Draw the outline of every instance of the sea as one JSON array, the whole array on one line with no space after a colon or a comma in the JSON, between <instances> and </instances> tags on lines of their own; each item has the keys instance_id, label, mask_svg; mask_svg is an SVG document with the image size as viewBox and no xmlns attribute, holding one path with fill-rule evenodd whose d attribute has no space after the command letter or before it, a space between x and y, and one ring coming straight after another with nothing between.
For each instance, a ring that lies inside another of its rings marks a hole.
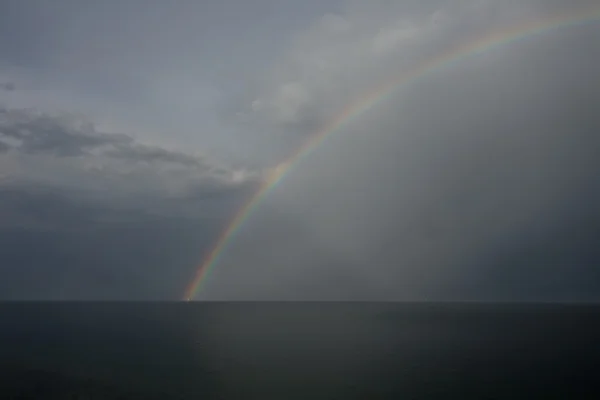
<instances>
[{"instance_id":1,"label":"sea","mask_svg":"<svg viewBox=\"0 0 600 400\"><path fill-rule=\"evenodd\" d=\"M567 399L600 398L600 306L575 304L389 303L208 303L12 302L0 304L0 399L337 399Z\"/></svg>"}]
</instances>

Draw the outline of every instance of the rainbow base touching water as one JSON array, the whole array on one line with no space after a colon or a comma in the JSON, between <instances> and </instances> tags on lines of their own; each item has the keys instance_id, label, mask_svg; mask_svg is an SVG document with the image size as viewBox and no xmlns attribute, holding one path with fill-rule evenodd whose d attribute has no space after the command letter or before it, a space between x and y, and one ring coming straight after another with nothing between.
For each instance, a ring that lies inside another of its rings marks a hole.
<instances>
[{"instance_id":1,"label":"rainbow base touching water","mask_svg":"<svg viewBox=\"0 0 600 400\"><path fill-rule=\"evenodd\" d=\"M329 135L339 130L353 119L370 109L379 102L387 98L396 90L471 56L535 35L541 34L556 29L600 21L600 5L590 8L543 18L496 32L468 43L453 47L447 51L425 62L376 88L349 105L319 131L312 135L308 141L286 161L275 168L268 174L255 194L237 213L218 238L214 247L199 267L195 276L185 292L184 300L192 300L195 295L201 288L211 270L218 262L220 256L224 251L227 245L231 243L236 233L269 192L273 188L284 178L286 174L298 161L320 145Z\"/></svg>"}]
</instances>

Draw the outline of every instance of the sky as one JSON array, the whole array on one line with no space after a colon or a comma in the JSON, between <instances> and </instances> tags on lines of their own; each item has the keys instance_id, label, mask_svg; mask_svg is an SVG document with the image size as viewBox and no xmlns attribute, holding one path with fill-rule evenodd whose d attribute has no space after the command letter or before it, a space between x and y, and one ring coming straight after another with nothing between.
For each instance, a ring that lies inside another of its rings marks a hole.
<instances>
[{"instance_id":1,"label":"sky","mask_svg":"<svg viewBox=\"0 0 600 400\"><path fill-rule=\"evenodd\" d=\"M179 300L228 224L277 167L366 94L456 47L481 40L488 35L560 16L599 9L595 0L478 0L386 1L326 0L318 1L258 0L188 1L128 0L84 1L0 0L0 191L0 300ZM596 21L555 29L481 52L393 90L381 101L348 121L293 166L252 212L209 271L196 300L349 300L600 301L600 157L600 79L600 21Z\"/></svg>"}]
</instances>

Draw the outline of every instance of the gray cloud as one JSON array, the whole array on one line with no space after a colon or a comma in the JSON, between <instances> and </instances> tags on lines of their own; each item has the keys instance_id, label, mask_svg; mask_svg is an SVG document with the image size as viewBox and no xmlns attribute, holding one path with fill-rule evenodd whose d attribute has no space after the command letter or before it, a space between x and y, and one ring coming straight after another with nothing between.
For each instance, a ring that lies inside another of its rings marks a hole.
<instances>
[{"instance_id":1,"label":"gray cloud","mask_svg":"<svg viewBox=\"0 0 600 400\"><path fill-rule=\"evenodd\" d=\"M221 166L204 157L167 149L159 146L140 143L127 134L99 132L93 124L70 116L57 116L24 109L0 109L0 136L13 151L12 163L20 165L19 172L24 179L32 179L42 182L67 184L75 188L94 187L98 190L117 190L116 195L133 191L137 188L143 191L153 190L158 195L169 196L179 192L183 196L188 189L197 192L203 185L210 192L216 187L231 188L256 181L259 175Z\"/></svg>"},{"instance_id":2,"label":"gray cloud","mask_svg":"<svg viewBox=\"0 0 600 400\"><path fill-rule=\"evenodd\" d=\"M195 272L197 264L231 211L225 204L213 209L211 218L187 216L178 217L171 214L164 216L148 213L141 208L118 209L111 205L78 200L69 195L50 188L43 190L38 187L6 186L0 188L0 238L3 244L0 250L0 297L5 300L35 299L44 300L69 300L73 299L102 300L167 300L178 299ZM224 197L236 195L228 193Z\"/></svg>"},{"instance_id":3,"label":"gray cloud","mask_svg":"<svg viewBox=\"0 0 600 400\"><path fill-rule=\"evenodd\" d=\"M202 167L203 163L199 157L194 156L180 152L167 150L159 147L143 145L127 146L123 146L121 145L104 153L109 156L133 161L174 163L186 166L191 166Z\"/></svg>"},{"instance_id":4,"label":"gray cloud","mask_svg":"<svg viewBox=\"0 0 600 400\"><path fill-rule=\"evenodd\" d=\"M97 133L92 124L78 124L67 117L59 117L41 114L25 110L0 109L0 134L6 139L13 139L20 142L16 148L23 152L32 154L43 153L55 155L60 157L79 156L89 153L89 151L102 146L129 143L133 140L125 135L102 133Z\"/></svg>"},{"instance_id":5,"label":"gray cloud","mask_svg":"<svg viewBox=\"0 0 600 400\"><path fill-rule=\"evenodd\" d=\"M510 26L520 26L528 21L539 20L561 13L565 14L592 8L595 3L586 0L569 3L568 9L559 4L536 1L520 2L501 2L479 1L459 2L439 1L417 6L411 3L392 4L384 1L372 2L368 5L349 7L345 12L323 15L307 30L297 35L279 61L269 70L262 86L247 101L240 113L245 122L250 121L263 129L269 129L277 132L298 131L306 135L314 132L336 113L374 88L402 75L402 71L409 71L439 54L458 45L470 42L494 32L510 30Z\"/></svg>"},{"instance_id":6,"label":"gray cloud","mask_svg":"<svg viewBox=\"0 0 600 400\"><path fill-rule=\"evenodd\" d=\"M0 90L9 91L9 92L12 91L16 90L16 86L14 83L10 82L6 82L4 83L0 83Z\"/></svg>"},{"instance_id":7,"label":"gray cloud","mask_svg":"<svg viewBox=\"0 0 600 400\"><path fill-rule=\"evenodd\" d=\"M0 252L0 299L83 299L116 299L165 300L178 299L195 272L197 264L229 217L255 189L257 175L213 164L206 158L137 142L132 136L98 131L93 124L70 116L48 114L30 110L2 108L0 112L0 151L0 238L4 244Z\"/></svg>"},{"instance_id":8,"label":"gray cloud","mask_svg":"<svg viewBox=\"0 0 600 400\"><path fill-rule=\"evenodd\" d=\"M219 159L229 158L234 162L258 161L256 156L250 158L246 149L257 142L246 128L233 127L217 115L219 108L230 97L246 90L250 84L249 78L268 65L286 43L291 32L301 28L320 12L338 7L337 0L319 3L308 7L289 1L258 0L251 4L235 0L228 0L216 3L189 3L169 4L153 0L108 0L100 4L89 1L81 3L70 0L59 0L51 6L40 0L31 0L26 4L10 0L3 3L4 11L0 17L0 82L15 82L19 89L3 102L16 107L34 107L45 110L77 112L87 115L99 126L110 126L108 130L132 133L150 142L167 141L171 147L183 151L193 148L199 148Z\"/></svg>"},{"instance_id":9,"label":"gray cloud","mask_svg":"<svg viewBox=\"0 0 600 400\"><path fill-rule=\"evenodd\" d=\"M83 3L61 0L59 4L9 2L10 12L0 15L0 82L13 82L18 89L4 95L0 123L0 233L9 246L0 246L0 295L6 298L179 298L196 266L260 184L260 168L270 167L294 152L350 104L360 103L366 93L459 45L483 41L486 36L596 5L594 0L564 2L539 0L402 2L377 1L283 2L268 1L168 6L159 1ZM403 300L430 299L543 300L598 299L598 232L600 121L595 106L600 103L598 23L556 29L465 58L390 94L382 101L348 120L312 153L296 164L259 204L220 257L201 299L350 299ZM87 118L64 117L64 111Z\"/></svg>"},{"instance_id":10,"label":"gray cloud","mask_svg":"<svg viewBox=\"0 0 600 400\"><path fill-rule=\"evenodd\" d=\"M599 288L593 268L600 260L591 243L597 240L598 209L598 161L600 120L592 105L600 103L600 87L595 72L600 64L597 23L552 30L466 59L395 93L382 103L352 120L295 169L270 200L287 210L286 225L298 224L305 233L273 234L267 216L258 216L225 257L208 296L229 298L380 299L484 299L489 300L598 299ZM299 36L243 111L243 119L285 137L288 132L310 136L345 105L355 102L364 93L456 44L472 42L494 32L594 6L588 1L569 3L568 9L558 3L469 1L445 3L421 12L402 12L401 6L379 2L323 18ZM249 275L234 267L241 263L257 265ZM243 251L264 244L262 251ZM333 256L318 256L320 248Z\"/></svg>"}]
</instances>

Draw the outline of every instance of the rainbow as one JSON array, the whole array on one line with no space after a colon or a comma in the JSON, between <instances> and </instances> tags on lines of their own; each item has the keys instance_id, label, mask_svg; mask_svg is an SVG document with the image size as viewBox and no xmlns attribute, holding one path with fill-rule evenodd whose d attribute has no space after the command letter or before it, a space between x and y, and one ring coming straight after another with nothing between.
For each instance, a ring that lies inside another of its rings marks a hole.
<instances>
[{"instance_id":1,"label":"rainbow","mask_svg":"<svg viewBox=\"0 0 600 400\"><path fill-rule=\"evenodd\" d=\"M334 118L317 132L287 160L271 171L263 181L255 194L236 214L218 238L215 245L199 267L194 278L185 291L184 300L190 301L200 289L229 243L231 243L240 228L267 195L286 175L289 170L305 156L320 145L328 136L337 131L368 110L391 95L396 90L427 76L461 61L465 58L508 44L533 35L538 35L559 28L563 28L600 21L600 5L585 9L575 12L565 13L515 26L508 29L490 34L469 43L456 46L404 73L392 80L386 82L347 106Z\"/></svg>"}]
</instances>

